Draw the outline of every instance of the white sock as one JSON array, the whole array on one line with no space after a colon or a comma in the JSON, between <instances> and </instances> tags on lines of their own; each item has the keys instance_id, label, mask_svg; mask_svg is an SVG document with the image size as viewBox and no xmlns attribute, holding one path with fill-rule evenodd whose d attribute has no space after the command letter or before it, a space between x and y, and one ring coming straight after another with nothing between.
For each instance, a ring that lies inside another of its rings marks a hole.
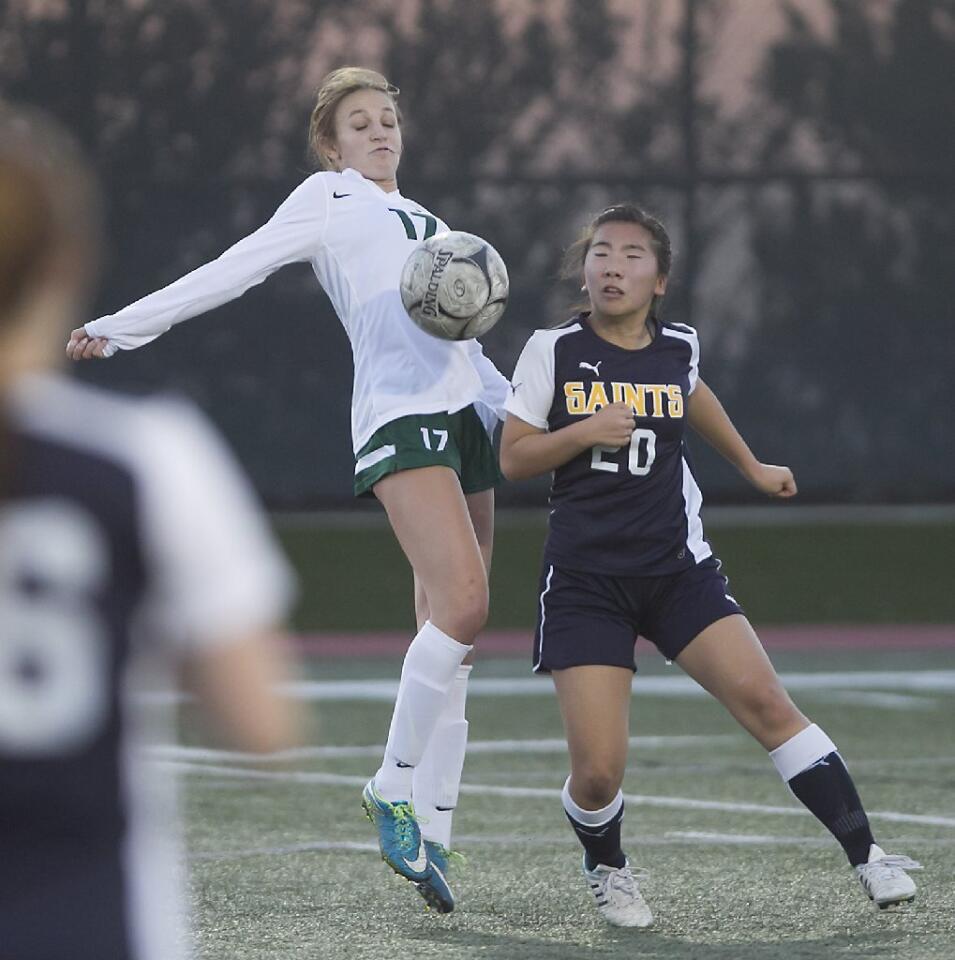
<instances>
[{"instance_id":1,"label":"white sock","mask_svg":"<svg viewBox=\"0 0 955 960\"><path fill-rule=\"evenodd\" d=\"M453 812L456 806L465 757L468 729L465 713L468 680L472 667L462 664L458 669L440 716L420 762L414 769L412 795L415 812L421 825L421 832L424 837L450 849Z\"/></svg>"},{"instance_id":2,"label":"white sock","mask_svg":"<svg viewBox=\"0 0 955 960\"><path fill-rule=\"evenodd\" d=\"M815 724L810 724L774 750L770 751L769 755L784 782L789 781L829 754L837 751L837 747L824 731Z\"/></svg>"},{"instance_id":3,"label":"white sock","mask_svg":"<svg viewBox=\"0 0 955 960\"><path fill-rule=\"evenodd\" d=\"M566 813L574 820L587 827L600 827L612 819L620 810L624 802L622 790L618 789L617 793L606 807L596 810L585 810L578 805L571 795L569 790L570 776L565 782L561 795L562 804Z\"/></svg>"},{"instance_id":4,"label":"white sock","mask_svg":"<svg viewBox=\"0 0 955 960\"><path fill-rule=\"evenodd\" d=\"M412 642L405 656L394 710L382 765L374 777L375 789L388 802L411 800L413 768L420 762L426 746L434 730L459 666L472 647L457 642L427 620Z\"/></svg>"}]
</instances>

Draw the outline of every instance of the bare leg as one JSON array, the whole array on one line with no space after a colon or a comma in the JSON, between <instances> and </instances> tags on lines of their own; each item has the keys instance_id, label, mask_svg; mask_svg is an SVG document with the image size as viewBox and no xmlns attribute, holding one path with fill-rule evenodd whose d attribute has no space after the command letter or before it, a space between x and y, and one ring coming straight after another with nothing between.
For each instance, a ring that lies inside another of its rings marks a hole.
<instances>
[{"instance_id":1,"label":"bare leg","mask_svg":"<svg viewBox=\"0 0 955 960\"><path fill-rule=\"evenodd\" d=\"M628 669L603 665L589 665L554 671L553 675L566 733L571 762L571 773L562 792L562 803L568 819L584 850L583 873L599 913L612 925L627 927L646 927L652 924L652 915L630 871L621 843L621 826L625 807L621 788L627 759L632 672Z\"/></svg>"},{"instance_id":2,"label":"bare leg","mask_svg":"<svg viewBox=\"0 0 955 960\"><path fill-rule=\"evenodd\" d=\"M461 643L471 644L486 620L488 603L487 572L467 501L454 471L446 467L436 466L398 472L385 477L373 489L386 510L390 523L415 575L417 608L419 590L426 605L421 608L434 625Z\"/></svg>"},{"instance_id":3,"label":"bare leg","mask_svg":"<svg viewBox=\"0 0 955 960\"><path fill-rule=\"evenodd\" d=\"M853 866L867 862L874 842L869 823L854 784L835 745L819 727L811 723L792 703L750 624L743 615L731 615L712 624L699 634L676 659L679 665L726 706L732 714L768 751L778 771L793 793L837 839Z\"/></svg>"},{"instance_id":4,"label":"bare leg","mask_svg":"<svg viewBox=\"0 0 955 960\"><path fill-rule=\"evenodd\" d=\"M744 728L768 750L773 750L809 725L807 718L796 708L783 687L757 636L746 618L737 614L720 619L702 631L679 655L676 661L682 669L722 703Z\"/></svg>"},{"instance_id":5,"label":"bare leg","mask_svg":"<svg viewBox=\"0 0 955 960\"><path fill-rule=\"evenodd\" d=\"M567 738L571 767L569 790L574 801L582 807L593 810L606 806L621 787L626 766L629 738L629 711L632 675L630 670L612 666L590 665L554 671L553 678Z\"/></svg>"},{"instance_id":6,"label":"bare leg","mask_svg":"<svg viewBox=\"0 0 955 960\"><path fill-rule=\"evenodd\" d=\"M494 509L495 495L493 488L464 496L487 576L489 576L491 568L494 534ZM430 617L430 607L425 589L416 571L413 570L414 578L414 597L416 621L419 630ZM465 660L466 664L473 661L473 652Z\"/></svg>"},{"instance_id":7,"label":"bare leg","mask_svg":"<svg viewBox=\"0 0 955 960\"><path fill-rule=\"evenodd\" d=\"M401 680L383 762L374 780L381 797L391 802L411 799L413 768L419 764L465 655L486 618L488 601L487 576L466 501L455 473L447 467L430 467L391 474L376 485L375 492L385 508L396 535L428 599L430 617L413 640L404 661Z\"/></svg>"}]
</instances>

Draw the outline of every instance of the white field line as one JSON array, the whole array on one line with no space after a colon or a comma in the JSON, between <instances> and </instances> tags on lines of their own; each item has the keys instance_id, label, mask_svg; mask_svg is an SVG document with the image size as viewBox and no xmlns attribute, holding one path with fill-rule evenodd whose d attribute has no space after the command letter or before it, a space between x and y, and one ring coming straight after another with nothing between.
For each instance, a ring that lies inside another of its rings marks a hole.
<instances>
[{"instance_id":1,"label":"white field line","mask_svg":"<svg viewBox=\"0 0 955 960\"><path fill-rule=\"evenodd\" d=\"M168 771L190 774L199 774L236 779L362 787L367 781L366 777L302 771L268 771L173 761L159 761L157 765ZM691 798L624 794L625 802L631 806L691 810L703 810L788 816L808 816L808 811L801 807L703 800ZM468 795L559 800L561 792L558 788L511 787L506 786L461 784L460 792ZM911 814L891 811L868 811L869 819L955 828L955 817Z\"/></svg>"},{"instance_id":2,"label":"white field line","mask_svg":"<svg viewBox=\"0 0 955 960\"><path fill-rule=\"evenodd\" d=\"M955 670L925 670L921 671L857 671L784 673L780 676L784 686L791 691L849 690L906 691L913 693L955 692ZM375 701L394 702L397 690L397 679L354 681L304 681L283 685L280 691L293 700L329 702L344 701ZM540 677L510 678L486 678L476 677L468 683L468 697L499 696L553 696L553 686ZM632 684L635 695L686 697L704 697L709 695L686 675L670 676L636 676ZM171 690L141 695L143 702L163 703L183 700L183 695ZM862 703L872 702L863 698Z\"/></svg>"},{"instance_id":3,"label":"white field line","mask_svg":"<svg viewBox=\"0 0 955 960\"><path fill-rule=\"evenodd\" d=\"M802 691L808 695L824 696L827 703L838 703L868 707L878 707L890 710L908 711L917 710L929 710L937 708L938 700L920 695L888 693L874 691L850 690Z\"/></svg>"},{"instance_id":4,"label":"white field line","mask_svg":"<svg viewBox=\"0 0 955 960\"><path fill-rule=\"evenodd\" d=\"M145 753L150 759L242 763L281 763L298 760L382 757L384 745L352 746L318 746L295 748L263 755L179 745L157 745L146 749ZM534 754L567 753L566 741L560 738L515 740L507 739L468 742L468 754L506 754L525 753ZM629 743L631 748L648 749L663 748L668 749L684 746L716 746L740 740L738 735L631 736Z\"/></svg>"},{"instance_id":5,"label":"white field line","mask_svg":"<svg viewBox=\"0 0 955 960\"><path fill-rule=\"evenodd\" d=\"M700 842L727 844L767 845L772 846L791 845L830 846L832 841L826 838L783 837L684 832L673 831L660 836L627 836L628 845L644 847L649 846L668 846L676 844L696 844ZM234 850L196 852L188 855L188 859L219 861L254 856L270 856L312 852L358 852L379 854L378 844L352 841L313 841L304 843L238 849ZM560 834L535 836L519 835L461 835L454 838L454 847L503 846L576 846L577 840L569 830Z\"/></svg>"},{"instance_id":6,"label":"white field line","mask_svg":"<svg viewBox=\"0 0 955 960\"><path fill-rule=\"evenodd\" d=\"M668 831L661 835L627 835L627 846L633 848L661 847L678 845L697 846L703 845L788 846L823 848L833 846L833 841L826 837L803 837L779 835L734 834L694 831ZM339 841L316 841L294 844L190 853L187 858L194 861L223 861L255 856L274 856L310 852L355 852L379 854L378 844L343 840ZM501 846L511 848L577 846L577 841L569 830L558 835L461 835L454 838L454 848ZM955 838L926 840L918 837L894 837L891 843L899 848L928 843L934 848L955 845Z\"/></svg>"},{"instance_id":7,"label":"white field line","mask_svg":"<svg viewBox=\"0 0 955 960\"><path fill-rule=\"evenodd\" d=\"M150 760L243 764L248 763L256 765L325 759L380 758L384 750L384 745L318 746L293 748L269 754L256 754L176 744L164 744L144 748L143 755ZM467 748L469 754L562 754L566 752L566 742L560 738L544 739L470 741ZM724 735L682 735L636 736L629 738L629 748L634 749L672 749L682 747L730 745L750 740L743 733ZM941 768L955 764L955 755L928 757L892 758L892 768L915 767ZM853 768L885 769L886 760L852 758ZM697 764L700 770L713 768L713 764ZM687 770L687 764L683 762L672 766ZM655 766L655 771L667 768Z\"/></svg>"},{"instance_id":8,"label":"white field line","mask_svg":"<svg viewBox=\"0 0 955 960\"><path fill-rule=\"evenodd\" d=\"M304 852L327 851L347 851L379 853L379 848L377 843L347 841L314 841L295 844L257 848L250 848L228 851L195 852L188 855L189 860L224 860L249 856L291 854Z\"/></svg>"}]
</instances>

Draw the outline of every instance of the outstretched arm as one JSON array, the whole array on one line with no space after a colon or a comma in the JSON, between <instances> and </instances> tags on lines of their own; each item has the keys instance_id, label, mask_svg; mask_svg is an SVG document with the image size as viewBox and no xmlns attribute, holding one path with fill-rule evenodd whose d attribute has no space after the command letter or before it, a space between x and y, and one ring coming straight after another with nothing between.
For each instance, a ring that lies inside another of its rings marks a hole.
<instances>
[{"instance_id":1,"label":"outstretched arm","mask_svg":"<svg viewBox=\"0 0 955 960\"><path fill-rule=\"evenodd\" d=\"M710 388L700 378L687 402L687 417L689 425L729 462L757 489L770 496L784 498L795 496L797 489L793 474L788 467L761 463L753 454L733 424L719 400Z\"/></svg>"},{"instance_id":2,"label":"outstretched arm","mask_svg":"<svg viewBox=\"0 0 955 960\"><path fill-rule=\"evenodd\" d=\"M268 222L224 252L221 256L114 314L100 318L72 331L66 353L75 360L109 357L119 349L134 349L149 343L173 325L210 310L240 296L284 264L307 259L322 242L327 214L326 187L320 176L313 176L300 185L279 208Z\"/></svg>"}]
</instances>

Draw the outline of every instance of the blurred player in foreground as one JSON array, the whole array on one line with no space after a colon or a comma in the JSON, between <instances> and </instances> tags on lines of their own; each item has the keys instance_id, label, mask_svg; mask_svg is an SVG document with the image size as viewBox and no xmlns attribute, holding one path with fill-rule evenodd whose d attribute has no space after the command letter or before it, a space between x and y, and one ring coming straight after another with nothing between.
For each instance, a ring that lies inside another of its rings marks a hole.
<instances>
[{"instance_id":1,"label":"blurred player in foreground","mask_svg":"<svg viewBox=\"0 0 955 960\"><path fill-rule=\"evenodd\" d=\"M178 668L186 668L200 703L231 744L251 751L272 751L288 745L295 731L294 716L272 691L286 670L274 630L287 612L291 581L246 485L215 436L191 409L175 401L125 400L72 382L56 373L65 334L84 310L97 259L99 211L92 182L70 139L47 118L0 103L0 649L0 956L17 960L89 957L98 960L169 960L189 953L169 778L151 771L140 755L155 708L146 713L136 692L171 686Z\"/></svg>"},{"instance_id":2,"label":"blurred player in foreground","mask_svg":"<svg viewBox=\"0 0 955 960\"><path fill-rule=\"evenodd\" d=\"M567 273L584 281L590 307L559 328L535 332L516 365L501 446L501 465L507 477L522 478L554 470L534 658L534 671L552 673L568 739L572 770L563 790L563 807L585 851L583 871L600 913L613 925L645 927L652 921L620 843L635 638L641 633L725 706L739 723L767 750L784 782L841 844L866 893L880 908L913 899L916 887L904 870L920 866L907 858L888 856L876 845L859 796L834 742L795 707L737 602L703 533L700 494L683 440L690 425L763 494L785 498L797 493L790 469L757 461L699 374L699 342L694 328L661 320L657 313L671 268L670 240L661 222L626 203L602 211L568 252Z\"/></svg>"}]
</instances>

